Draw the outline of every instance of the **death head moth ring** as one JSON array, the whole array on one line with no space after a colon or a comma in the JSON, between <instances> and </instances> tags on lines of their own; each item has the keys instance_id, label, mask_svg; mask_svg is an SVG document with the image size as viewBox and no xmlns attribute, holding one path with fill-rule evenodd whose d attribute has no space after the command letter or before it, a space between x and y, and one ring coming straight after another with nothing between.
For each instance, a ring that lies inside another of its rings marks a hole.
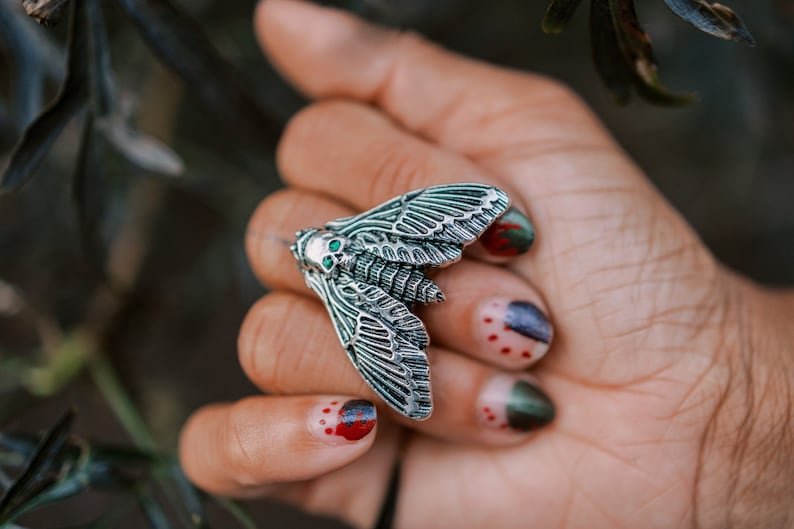
<instances>
[{"instance_id":1,"label":"death head moth ring","mask_svg":"<svg viewBox=\"0 0 794 529\"><path fill-rule=\"evenodd\" d=\"M328 222L324 228L309 228L297 232L295 243L290 247L307 284L322 300L327 309L339 339L353 364L370 387L390 406L410 419L421 420L428 418L432 411L429 367L426 352L430 340L424 325L411 311L412 305L440 302L445 298L440 288L423 273L428 269L446 266L460 260L464 247L474 242L490 225L507 211L510 201L506 192L492 186L470 183L427 187L396 197L364 213Z\"/></svg>"}]
</instances>

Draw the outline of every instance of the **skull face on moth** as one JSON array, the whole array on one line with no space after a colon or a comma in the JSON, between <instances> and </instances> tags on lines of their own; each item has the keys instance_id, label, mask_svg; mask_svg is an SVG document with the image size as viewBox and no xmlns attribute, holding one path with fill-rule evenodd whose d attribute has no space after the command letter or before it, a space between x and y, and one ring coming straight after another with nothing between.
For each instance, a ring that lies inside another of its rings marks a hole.
<instances>
[{"instance_id":1,"label":"skull face on moth","mask_svg":"<svg viewBox=\"0 0 794 529\"><path fill-rule=\"evenodd\" d=\"M291 247L292 253L303 267L318 272L335 276L339 273L338 266L344 266L350 263L354 256L345 251L349 241L342 235L323 229L310 228L299 232L297 238L299 242Z\"/></svg>"}]
</instances>

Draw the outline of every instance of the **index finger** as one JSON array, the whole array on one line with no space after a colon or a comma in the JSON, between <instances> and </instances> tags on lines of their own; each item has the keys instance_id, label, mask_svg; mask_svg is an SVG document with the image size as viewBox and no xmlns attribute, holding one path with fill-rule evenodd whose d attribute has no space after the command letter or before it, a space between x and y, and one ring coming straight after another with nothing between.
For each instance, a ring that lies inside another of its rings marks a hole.
<instances>
[{"instance_id":1,"label":"index finger","mask_svg":"<svg viewBox=\"0 0 794 529\"><path fill-rule=\"evenodd\" d=\"M504 126L514 130L510 136L517 145L532 139L552 139L562 137L574 143L613 145L609 136L579 98L562 85L544 77L505 69L449 53L412 34L379 28L341 11L294 0L265 0L258 5L255 23L260 42L276 66L294 84L313 98L344 97L374 103L407 129L447 147L475 158L490 148L486 143L490 137L499 141L493 148L505 148ZM515 122L507 117L518 118L521 126L517 128Z\"/></svg>"}]
</instances>

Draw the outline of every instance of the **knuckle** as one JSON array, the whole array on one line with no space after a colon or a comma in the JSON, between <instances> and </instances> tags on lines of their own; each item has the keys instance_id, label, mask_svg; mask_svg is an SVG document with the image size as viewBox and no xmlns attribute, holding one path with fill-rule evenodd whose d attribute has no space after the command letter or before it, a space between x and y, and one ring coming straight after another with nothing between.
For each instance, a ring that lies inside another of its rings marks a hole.
<instances>
[{"instance_id":1,"label":"knuckle","mask_svg":"<svg viewBox=\"0 0 794 529\"><path fill-rule=\"evenodd\" d=\"M256 303L246 316L238 338L238 353L240 363L247 377L260 388L271 394L284 394L307 390L307 380L314 380L321 374L335 370L318 362L314 352L327 350L330 344L334 342L333 330L327 325L316 324L322 317L320 307L284 293L272 293Z\"/></svg>"},{"instance_id":2,"label":"knuckle","mask_svg":"<svg viewBox=\"0 0 794 529\"><path fill-rule=\"evenodd\" d=\"M315 144L314 140L325 127L333 128L341 110L350 104L341 101L333 100L323 100L308 105L296 113L287 123L276 150L276 159L278 168L285 178L289 178L293 172L293 168L298 165L305 154L306 147Z\"/></svg>"},{"instance_id":3,"label":"knuckle","mask_svg":"<svg viewBox=\"0 0 794 529\"><path fill-rule=\"evenodd\" d=\"M285 324L285 318L288 318L289 305L284 303L279 294L273 294L261 299L250 309L243 322L238 339L238 357L242 368L248 378L260 387L278 394L283 389L279 387L277 374L280 357L284 348L285 334L289 326Z\"/></svg>"},{"instance_id":4,"label":"knuckle","mask_svg":"<svg viewBox=\"0 0 794 529\"><path fill-rule=\"evenodd\" d=\"M263 440L261 434L261 430L254 421L248 408L250 401L242 400L231 407L223 425L220 449L225 456L225 461L228 466L231 475L238 485L245 487L260 485L256 475L256 469L260 468L266 460L262 450Z\"/></svg>"},{"instance_id":5,"label":"knuckle","mask_svg":"<svg viewBox=\"0 0 794 529\"><path fill-rule=\"evenodd\" d=\"M419 149L406 149L403 143L389 142L380 146L373 152L374 174L369 180L369 191L367 196L371 201L377 202L427 185L430 177L429 163L429 153Z\"/></svg>"},{"instance_id":6,"label":"knuckle","mask_svg":"<svg viewBox=\"0 0 794 529\"><path fill-rule=\"evenodd\" d=\"M255 210L246 229L245 248L249 261L260 280L267 284L276 279L283 273L283 260L287 253L286 245L281 241L281 234L289 232L289 216L285 212L293 211L299 203L299 198L296 193L289 190L281 190L273 193L263 200Z\"/></svg>"}]
</instances>

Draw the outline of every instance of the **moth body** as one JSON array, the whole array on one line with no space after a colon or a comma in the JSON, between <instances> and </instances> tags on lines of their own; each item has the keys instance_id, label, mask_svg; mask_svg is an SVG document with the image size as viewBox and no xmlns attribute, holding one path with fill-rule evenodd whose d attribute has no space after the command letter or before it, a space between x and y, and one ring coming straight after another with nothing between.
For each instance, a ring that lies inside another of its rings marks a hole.
<instances>
[{"instance_id":1,"label":"moth body","mask_svg":"<svg viewBox=\"0 0 794 529\"><path fill-rule=\"evenodd\" d=\"M392 296L402 301L407 305L440 302L444 300L444 294L432 280L426 277L421 269L407 264L387 261L369 252L359 252L351 262L350 269L355 279L366 284L377 285Z\"/></svg>"}]
</instances>

